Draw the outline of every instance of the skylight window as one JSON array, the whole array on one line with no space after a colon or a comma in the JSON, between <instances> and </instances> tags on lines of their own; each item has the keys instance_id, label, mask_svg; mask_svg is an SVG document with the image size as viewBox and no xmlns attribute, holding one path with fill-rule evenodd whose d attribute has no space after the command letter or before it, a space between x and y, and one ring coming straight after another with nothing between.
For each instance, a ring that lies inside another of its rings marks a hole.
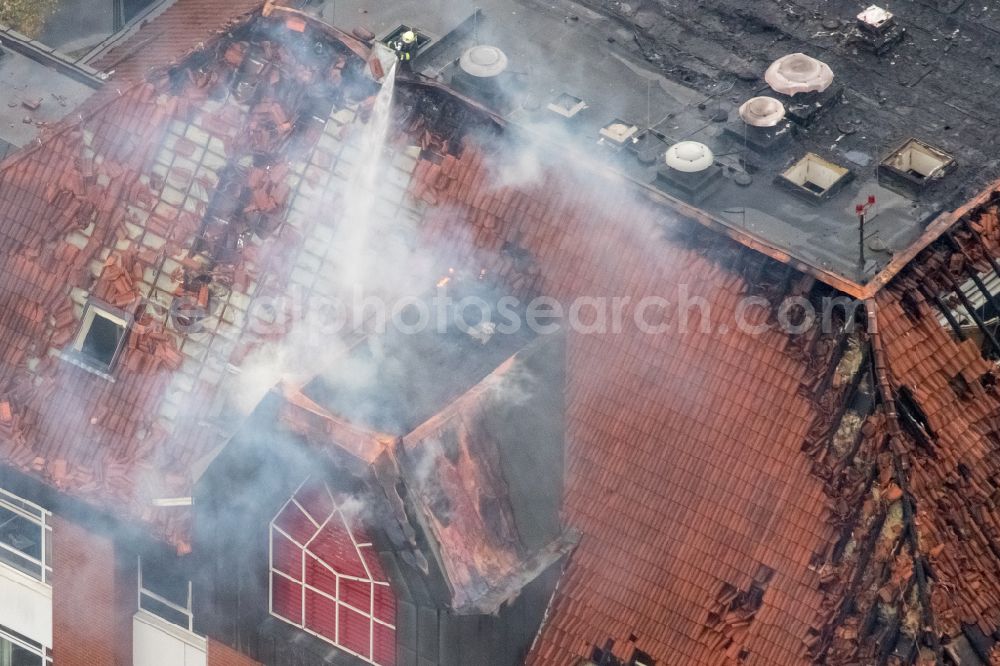
<instances>
[{"instance_id":1,"label":"skylight window","mask_svg":"<svg viewBox=\"0 0 1000 666\"><path fill-rule=\"evenodd\" d=\"M87 366L103 373L110 372L114 367L124 345L131 317L126 314L113 308L100 306L93 303L88 303L84 312L80 329L73 343L72 349L74 357Z\"/></svg>"},{"instance_id":2,"label":"skylight window","mask_svg":"<svg viewBox=\"0 0 1000 666\"><path fill-rule=\"evenodd\" d=\"M547 105L548 110L568 119L573 118L589 106L581 99L567 93L562 93Z\"/></svg>"},{"instance_id":3,"label":"skylight window","mask_svg":"<svg viewBox=\"0 0 1000 666\"><path fill-rule=\"evenodd\" d=\"M955 161L950 155L915 138L911 138L881 162L880 169L885 174L901 178L914 185L925 186L931 181L942 177L955 166Z\"/></svg>"},{"instance_id":4,"label":"skylight window","mask_svg":"<svg viewBox=\"0 0 1000 666\"><path fill-rule=\"evenodd\" d=\"M851 172L847 169L832 163L812 153L807 153L804 157L778 176L778 182L792 188L794 192L815 200L825 199L830 197L844 184L850 180Z\"/></svg>"}]
</instances>

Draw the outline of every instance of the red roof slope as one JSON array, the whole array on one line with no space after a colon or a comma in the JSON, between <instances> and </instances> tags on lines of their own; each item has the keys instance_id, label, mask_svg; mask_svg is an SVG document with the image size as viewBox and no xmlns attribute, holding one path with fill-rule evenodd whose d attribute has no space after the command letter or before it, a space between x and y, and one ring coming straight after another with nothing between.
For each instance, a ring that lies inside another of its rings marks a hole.
<instances>
[{"instance_id":1,"label":"red roof slope","mask_svg":"<svg viewBox=\"0 0 1000 666\"><path fill-rule=\"evenodd\" d=\"M305 170L317 136L301 131L298 141L288 141L293 128L273 87L252 107L235 98L212 99L208 92L230 80L237 65L224 56L229 42L217 41L208 47L209 66L197 76L181 67L182 81L176 86L163 71L152 83L139 83L95 103L79 121L62 125L43 143L24 149L0 165L0 354L1 453L15 467L37 473L55 486L131 516L164 521L167 536L183 539L172 524L186 520L184 511L152 509L154 499L188 496L196 463L225 437L221 383L228 377L227 364L239 362L245 312L257 292L281 293L292 269L286 257L300 250L304 238L290 225L281 226L292 193L290 169ZM113 382L82 369L59 356L77 333L86 301L93 297L137 316ZM350 50L337 46L325 60L303 64L293 53L274 44L266 44L268 85L279 87L285 74L319 82L331 78L333 97ZM227 212L227 221L243 218L248 226L213 223L207 212L220 186L255 194L248 203L227 199L237 210ZM275 168L230 169L249 153L285 149ZM193 332L178 330L176 312L200 303L207 315ZM329 133L348 134L343 121L329 122ZM233 232L257 239L237 244ZM227 243L244 251L226 254Z\"/></svg>"},{"instance_id":2,"label":"red roof slope","mask_svg":"<svg viewBox=\"0 0 1000 666\"><path fill-rule=\"evenodd\" d=\"M127 38L106 51L90 64L100 70L113 73L113 81L140 81L152 68L161 67L180 58L201 42L206 42L229 25L241 21L241 16L258 9L264 4L264 0L178 0L167 9Z\"/></svg>"},{"instance_id":3,"label":"red roof slope","mask_svg":"<svg viewBox=\"0 0 1000 666\"><path fill-rule=\"evenodd\" d=\"M377 196L400 216L415 220L421 248L439 276L453 267L494 279L521 296L548 295L566 304L580 298L625 298L621 332L568 331L566 524L583 532L528 663L570 665L607 639L648 652L662 664L796 664L826 653L829 663L863 663L879 643L861 634L861 610L885 608L922 614L906 630L953 636L961 624L979 622L987 635L996 627L1000 596L996 583L995 456L998 408L993 369L970 344L957 345L935 319L922 289L937 294L970 271L956 252L934 245L868 306L868 329L850 339L868 354L847 354L848 337L826 334L752 333L736 325L741 311L753 324L773 321L773 301L742 311L743 296L806 294L812 284L789 270L775 282L754 254L725 239L706 242L668 209L611 175L546 161L525 173L525 161L486 141L442 142L431 122L410 109L396 140L394 170ZM342 142L365 121L357 106L336 110L311 140L270 169L244 169L243 180L222 182L222 168L255 148L271 148L289 124L281 104L268 99L250 109L209 95L245 55L238 45L216 42L209 60L217 70L190 74L179 95L164 78L126 90L92 116L3 164L0 176L0 456L96 503L126 502L130 514L150 518L149 498L188 491L194 461L215 441L209 422L225 365L243 360L225 308L246 309L251 296L282 293L301 278L317 289L328 264L309 251L327 246L337 221L301 214L309 191L337 190ZM208 192L233 182L252 191L251 203L231 220L261 224L259 236L235 262L212 257L223 289L208 296L221 306L206 340L172 333L141 318L115 383L82 371L55 354L72 336L88 291L113 304L160 289L177 298L201 297L188 278L204 276L202 239L223 244L225 235L206 214ZM857 419L855 450L817 445L836 436L851 389L844 377L859 376L879 400L878 409ZM972 247L978 234L995 255L997 228L995 210L983 214L966 250L980 267L987 259ZM646 310L646 322L669 326L659 333L641 332L631 321L643 297L663 297L671 306ZM268 54L308 80L340 76L340 68L304 71L278 47ZM201 178L183 162L220 146ZM930 427L900 425L917 411ZM863 371L840 372L851 357Z\"/></svg>"},{"instance_id":4,"label":"red roof slope","mask_svg":"<svg viewBox=\"0 0 1000 666\"><path fill-rule=\"evenodd\" d=\"M418 165L415 195L435 204L426 212L424 234L438 244L475 245L475 266L508 274L516 285L569 302L576 297L629 296L628 319L639 299L653 294L677 303L684 288L692 299L702 297L711 309L713 333L699 333L698 314L692 314L689 333L680 333L676 315L666 315L673 332L644 335L627 322L622 334L569 335L566 521L584 534L553 603L550 615L529 664L567 664L610 637L625 645L634 633L642 650L673 663L713 663L721 658L720 637L705 628L714 600L727 585L743 589L775 570L759 612L740 640L763 663L797 663L804 650L802 641L821 604L814 573L807 568L814 549L828 538L821 484L809 474L810 460L799 452L814 408L797 393L809 369L785 351L789 339L780 333L754 337L735 330L735 308L748 287L740 277L669 237L670 215L612 180L594 176L562 177L550 168L536 181L515 187L498 186L498 164L470 146L459 161ZM535 258L531 266L519 271L502 250L507 243L518 246Z\"/></svg>"}]
</instances>

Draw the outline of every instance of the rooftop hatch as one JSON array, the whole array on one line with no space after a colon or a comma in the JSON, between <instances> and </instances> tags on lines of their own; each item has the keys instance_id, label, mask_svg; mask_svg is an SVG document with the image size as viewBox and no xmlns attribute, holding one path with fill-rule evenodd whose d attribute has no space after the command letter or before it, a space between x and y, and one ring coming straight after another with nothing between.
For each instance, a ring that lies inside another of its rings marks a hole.
<instances>
[{"instance_id":1,"label":"rooftop hatch","mask_svg":"<svg viewBox=\"0 0 1000 666\"><path fill-rule=\"evenodd\" d=\"M568 119L573 118L582 111L587 108L587 104L581 99L567 93L563 93L558 96L547 106L548 110L558 114Z\"/></svg>"},{"instance_id":2,"label":"rooftop hatch","mask_svg":"<svg viewBox=\"0 0 1000 666\"><path fill-rule=\"evenodd\" d=\"M851 172L845 168L830 162L813 153L808 153L776 178L778 183L789 187L797 194L805 195L808 199L816 201L828 198L834 194L838 188L850 180Z\"/></svg>"},{"instance_id":3,"label":"rooftop hatch","mask_svg":"<svg viewBox=\"0 0 1000 666\"><path fill-rule=\"evenodd\" d=\"M924 187L932 181L942 177L956 165L953 157L943 151L915 138L910 138L881 162L879 169L886 175L893 176L917 187Z\"/></svg>"}]
</instances>

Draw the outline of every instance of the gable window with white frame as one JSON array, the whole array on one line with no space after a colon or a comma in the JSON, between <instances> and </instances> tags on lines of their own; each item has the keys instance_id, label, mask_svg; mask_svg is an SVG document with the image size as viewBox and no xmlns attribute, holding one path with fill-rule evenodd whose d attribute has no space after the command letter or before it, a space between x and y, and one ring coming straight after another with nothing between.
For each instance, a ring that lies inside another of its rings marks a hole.
<instances>
[{"instance_id":1,"label":"gable window with white frame","mask_svg":"<svg viewBox=\"0 0 1000 666\"><path fill-rule=\"evenodd\" d=\"M44 666L52 664L51 651L47 650L37 643L5 627L0 626L0 666Z\"/></svg>"},{"instance_id":2,"label":"gable window with white frame","mask_svg":"<svg viewBox=\"0 0 1000 666\"><path fill-rule=\"evenodd\" d=\"M356 512L349 509L347 499L334 494L326 484L312 478L300 486L270 523L270 611L272 615L375 666L396 666L395 618L396 614L396 598L373 544Z\"/></svg>"},{"instance_id":3,"label":"gable window with white frame","mask_svg":"<svg viewBox=\"0 0 1000 666\"><path fill-rule=\"evenodd\" d=\"M40 506L0 489L0 562L45 584L49 583L51 572L51 514Z\"/></svg>"}]
</instances>

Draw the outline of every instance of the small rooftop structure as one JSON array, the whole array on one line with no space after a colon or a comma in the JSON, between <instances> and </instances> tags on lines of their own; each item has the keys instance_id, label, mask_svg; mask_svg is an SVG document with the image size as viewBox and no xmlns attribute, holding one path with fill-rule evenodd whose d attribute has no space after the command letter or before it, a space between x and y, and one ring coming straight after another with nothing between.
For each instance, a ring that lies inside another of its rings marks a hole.
<instances>
[{"instance_id":1,"label":"small rooftop structure","mask_svg":"<svg viewBox=\"0 0 1000 666\"><path fill-rule=\"evenodd\" d=\"M802 53L793 53L782 57L772 63L765 73L765 81L777 92L789 95L813 92L821 92L830 87L834 78L831 68L823 62Z\"/></svg>"},{"instance_id":2,"label":"small rooftop structure","mask_svg":"<svg viewBox=\"0 0 1000 666\"><path fill-rule=\"evenodd\" d=\"M915 138L910 138L885 158L879 165L880 172L890 177L894 177L905 183L921 189L936 180L942 178L957 166L954 158L943 151Z\"/></svg>"},{"instance_id":3,"label":"small rooftop structure","mask_svg":"<svg viewBox=\"0 0 1000 666\"><path fill-rule=\"evenodd\" d=\"M628 123L624 121L616 119L601 129L599 133L602 142L609 142L615 146L623 146L630 140L633 142L637 141L637 136L639 129L636 125Z\"/></svg>"},{"instance_id":4,"label":"small rooftop structure","mask_svg":"<svg viewBox=\"0 0 1000 666\"><path fill-rule=\"evenodd\" d=\"M881 30L890 26L894 21L894 15L887 10L876 5L872 5L857 15L858 22L868 28L875 30Z\"/></svg>"},{"instance_id":5,"label":"small rooftop structure","mask_svg":"<svg viewBox=\"0 0 1000 666\"><path fill-rule=\"evenodd\" d=\"M482 78L491 78L500 75L507 69L508 59L505 53L497 47L488 45L477 45L466 50L462 55L459 62L460 68L469 75Z\"/></svg>"},{"instance_id":6,"label":"small rooftop structure","mask_svg":"<svg viewBox=\"0 0 1000 666\"><path fill-rule=\"evenodd\" d=\"M824 159L813 153L808 153L778 176L777 182L790 188L796 193L804 196L809 200L817 201L828 198L834 194L841 187L850 180L851 174L849 170Z\"/></svg>"},{"instance_id":7,"label":"small rooftop structure","mask_svg":"<svg viewBox=\"0 0 1000 666\"><path fill-rule=\"evenodd\" d=\"M665 158L667 166L674 170L686 173L697 173L707 169L714 163L714 156L711 150L704 144L693 141L682 141L670 147L667 151Z\"/></svg>"},{"instance_id":8,"label":"small rooftop structure","mask_svg":"<svg viewBox=\"0 0 1000 666\"><path fill-rule=\"evenodd\" d=\"M575 96L568 93L561 93L554 100L547 105L548 110L568 119L576 117L584 110L588 108L587 102Z\"/></svg>"},{"instance_id":9,"label":"small rooftop structure","mask_svg":"<svg viewBox=\"0 0 1000 666\"><path fill-rule=\"evenodd\" d=\"M778 100L772 97L764 96L759 96L746 101L739 109L739 115L746 124L755 127L773 127L779 124L785 117L784 105Z\"/></svg>"}]
</instances>

